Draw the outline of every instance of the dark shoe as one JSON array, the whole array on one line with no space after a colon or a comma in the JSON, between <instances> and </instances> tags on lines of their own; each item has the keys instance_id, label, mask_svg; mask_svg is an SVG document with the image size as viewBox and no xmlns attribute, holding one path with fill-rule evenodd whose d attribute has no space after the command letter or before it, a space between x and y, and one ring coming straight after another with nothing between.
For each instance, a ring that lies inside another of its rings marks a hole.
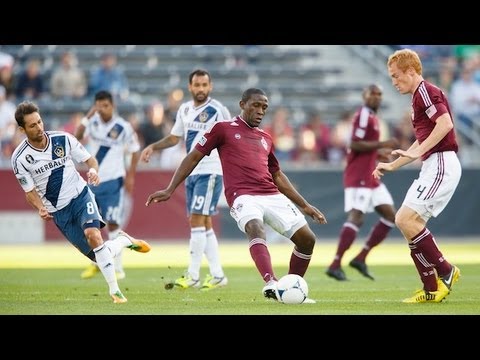
<instances>
[{"instance_id":1,"label":"dark shoe","mask_svg":"<svg viewBox=\"0 0 480 360\"><path fill-rule=\"evenodd\" d=\"M372 280L375 280L373 276L369 273L368 268L365 262L362 262L355 259L352 259L349 264L349 265L357 270L363 275L368 278Z\"/></svg>"},{"instance_id":2,"label":"dark shoe","mask_svg":"<svg viewBox=\"0 0 480 360\"><path fill-rule=\"evenodd\" d=\"M328 276L333 278L339 281L343 281L347 280L346 276L342 268L332 269L328 268L326 271L326 273Z\"/></svg>"}]
</instances>

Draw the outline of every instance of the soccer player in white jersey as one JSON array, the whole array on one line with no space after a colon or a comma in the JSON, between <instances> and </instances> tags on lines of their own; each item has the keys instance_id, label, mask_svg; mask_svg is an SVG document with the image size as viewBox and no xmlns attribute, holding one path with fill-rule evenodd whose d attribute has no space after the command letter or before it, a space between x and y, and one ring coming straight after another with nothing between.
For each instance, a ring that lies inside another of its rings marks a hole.
<instances>
[{"instance_id":1,"label":"soccer player in white jersey","mask_svg":"<svg viewBox=\"0 0 480 360\"><path fill-rule=\"evenodd\" d=\"M11 160L12 167L16 177L25 192L27 202L37 209L40 217L47 221L53 219L57 227L73 246L98 265L109 287L109 292L114 303L124 303L128 301L120 290L115 276L114 259L125 247L141 252L150 252L150 245L142 240L135 239L124 232L119 233L113 241L104 242L100 230L105 224L100 214L93 194L85 181L76 169L74 161L86 163L89 169L87 173L88 183L97 186L100 182L97 160L92 156L75 137L68 133L59 131L44 131L44 124L37 105L26 100L16 107L15 118L20 129L26 136L13 153Z\"/></svg>"},{"instance_id":2,"label":"soccer player in white jersey","mask_svg":"<svg viewBox=\"0 0 480 360\"><path fill-rule=\"evenodd\" d=\"M269 225L278 233L290 239L295 244L290 259L288 273L304 276L309 266L316 240L315 236L305 218L304 213L320 224L326 224L326 218L318 209L307 202L305 198L297 191L283 172L275 155L272 137L259 128L268 108L268 98L263 90L256 88L250 88L243 93L239 105L242 110L241 114L230 121L218 122L206 133L191 152L184 158L167 187L151 194L147 199L146 206L168 200L177 188L204 158L212 155L213 151L217 148L223 168L226 200L231 209L230 214L235 219L240 230L245 233L249 242L249 250L256 267L265 283L262 292L265 297L278 300L277 277L275 276L266 238L265 224ZM303 303L311 303L316 301L307 298Z\"/></svg>"},{"instance_id":3,"label":"soccer player in white jersey","mask_svg":"<svg viewBox=\"0 0 480 360\"><path fill-rule=\"evenodd\" d=\"M121 229L123 216L125 193L132 194L133 190L135 173L140 155L140 146L136 133L130 124L114 112L114 104L112 94L107 91L99 91L95 96L95 103L76 130L75 135L78 140L82 140L84 136L88 137L92 151L99 165L99 175L102 180L101 184L91 188L94 194L102 216L107 223L108 235L109 240L116 238ZM119 253L115 259L115 269L117 280L125 278L122 260L122 253ZM99 272L98 266L93 262L81 274L82 279L89 279ZM126 156L131 155L128 168L126 166Z\"/></svg>"},{"instance_id":4,"label":"soccer player in white jersey","mask_svg":"<svg viewBox=\"0 0 480 360\"><path fill-rule=\"evenodd\" d=\"M182 288L192 287L206 289L227 285L228 280L223 271L220 261L218 249L218 241L212 225L212 220L211 216L217 213L217 205L223 188L223 173L217 150L213 150L210 156L204 158L192 172L185 182L186 192L187 212L189 216L191 229L191 235L189 243L190 253L190 261L188 269L185 275L175 281L175 285ZM197 69L189 74L189 90L193 99L182 104L177 112L176 121L169 135L146 147L142 152L141 157L143 161L148 162L153 151L168 148L176 145L183 137L185 141L187 152L191 152L204 134L217 122L230 120L231 116L227 108L218 101L209 97L212 87L211 77L207 70ZM206 275L202 284L200 280L200 269L204 253L209 263L210 274Z\"/></svg>"}]
</instances>

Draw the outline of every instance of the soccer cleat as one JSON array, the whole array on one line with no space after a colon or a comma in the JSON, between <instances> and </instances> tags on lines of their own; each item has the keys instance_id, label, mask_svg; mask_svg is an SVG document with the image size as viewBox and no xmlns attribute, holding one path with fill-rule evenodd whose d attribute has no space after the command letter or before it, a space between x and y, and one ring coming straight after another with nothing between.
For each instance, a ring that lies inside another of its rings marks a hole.
<instances>
[{"instance_id":1,"label":"soccer cleat","mask_svg":"<svg viewBox=\"0 0 480 360\"><path fill-rule=\"evenodd\" d=\"M279 299L277 287L277 281L272 279L273 280L268 281L264 287L263 286L262 292L265 298L273 299L277 301Z\"/></svg>"},{"instance_id":2,"label":"soccer cleat","mask_svg":"<svg viewBox=\"0 0 480 360\"><path fill-rule=\"evenodd\" d=\"M360 261L355 259L352 259L349 264L350 267L352 267L357 270L364 276L372 280L375 280L373 276L369 273L368 268L365 262Z\"/></svg>"},{"instance_id":3,"label":"soccer cleat","mask_svg":"<svg viewBox=\"0 0 480 360\"><path fill-rule=\"evenodd\" d=\"M116 279L119 280L125 279L126 275L124 271L117 271L115 272L116 276Z\"/></svg>"},{"instance_id":4,"label":"soccer cleat","mask_svg":"<svg viewBox=\"0 0 480 360\"><path fill-rule=\"evenodd\" d=\"M183 289L192 288L198 288L202 285L201 284L199 279L195 280L191 276L187 274L186 276L183 276L177 279L176 279L174 284L175 286Z\"/></svg>"},{"instance_id":5,"label":"soccer cleat","mask_svg":"<svg viewBox=\"0 0 480 360\"><path fill-rule=\"evenodd\" d=\"M457 266L453 265L452 264L452 269L450 273L447 276L439 277L437 281L438 288L439 288L443 287L441 285L443 284L448 290L449 293L453 285L454 284L459 280L460 274L461 276L460 270Z\"/></svg>"},{"instance_id":6,"label":"soccer cleat","mask_svg":"<svg viewBox=\"0 0 480 360\"><path fill-rule=\"evenodd\" d=\"M228 280L226 276L220 277L214 277L209 274L208 273L202 285L201 289L203 290L207 290L219 287L225 286L228 284Z\"/></svg>"},{"instance_id":7,"label":"soccer cleat","mask_svg":"<svg viewBox=\"0 0 480 360\"><path fill-rule=\"evenodd\" d=\"M448 290L440 289L440 288L436 291L428 291L421 289L416 291L415 293L412 297L403 299L402 302L404 303L437 303L442 302L444 298L448 295Z\"/></svg>"},{"instance_id":8,"label":"soccer cleat","mask_svg":"<svg viewBox=\"0 0 480 360\"><path fill-rule=\"evenodd\" d=\"M328 268L326 272L327 275L339 281L346 281L347 279L345 274L342 268L340 267L336 269L334 269Z\"/></svg>"},{"instance_id":9,"label":"soccer cleat","mask_svg":"<svg viewBox=\"0 0 480 360\"><path fill-rule=\"evenodd\" d=\"M122 235L128 238L132 243L132 245L127 246L129 249L144 253L148 252L151 250L151 246L145 241L144 240L136 239L129 235L125 232L124 231L120 231L117 235Z\"/></svg>"},{"instance_id":10,"label":"soccer cleat","mask_svg":"<svg viewBox=\"0 0 480 360\"><path fill-rule=\"evenodd\" d=\"M128 301L126 297L120 292L122 291L118 291L115 293L110 295L112 298L114 303L126 303Z\"/></svg>"},{"instance_id":11,"label":"soccer cleat","mask_svg":"<svg viewBox=\"0 0 480 360\"><path fill-rule=\"evenodd\" d=\"M96 264L92 264L92 263L87 266L87 267L81 274L81 278L84 279L88 279L93 278L96 274L100 272L100 270Z\"/></svg>"}]
</instances>

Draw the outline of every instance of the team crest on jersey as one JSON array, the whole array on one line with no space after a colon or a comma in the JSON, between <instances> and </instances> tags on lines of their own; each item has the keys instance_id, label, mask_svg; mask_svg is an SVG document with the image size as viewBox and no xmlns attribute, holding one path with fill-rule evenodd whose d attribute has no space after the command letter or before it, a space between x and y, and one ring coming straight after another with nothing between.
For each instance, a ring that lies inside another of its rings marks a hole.
<instances>
[{"instance_id":1,"label":"team crest on jersey","mask_svg":"<svg viewBox=\"0 0 480 360\"><path fill-rule=\"evenodd\" d=\"M54 147L53 151L58 158L63 158L65 155L65 149L59 144L55 144Z\"/></svg>"},{"instance_id":2,"label":"team crest on jersey","mask_svg":"<svg viewBox=\"0 0 480 360\"><path fill-rule=\"evenodd\" d=\"M31 154L27 154L25 158L28 163L33 164L37 163L37 159L36 161Z\"/></svg>"},{"instance_id":3,"label":"team crest on jersey","mask_svg":"<svg viewBox=\"0 0 480 360\"><path fill-rule=\"evenodd\" d=\"M261 143L266 151L267 149L268 151L268 145L265 139L264 140L264 136L263 138L262 136Z\"/></svg>"},{"instance_id":4,"label":"team crest on jersey","mask_svg":"<svg viewBox=\"0 0 480 360\"><path fill-rule=\"evenodd\" d=\"M199 114L199 119L201 123L202 121L202 123L207 121L208 119L208 113L205 111L203 111L203 112Z\"/></svg>"},{"instance_id":5,"label":"team crest on jersey","mask_svg":"<svg viewBox=\"0 0 480 360\"><path fill-rule=\"evenodd\" d=\"M119 132L114 128L112 128L109 133L108 136L113 139L117 139L119 135Z\"/></svg>"},{"instance_id":6,"label":"team crest on jersey","mask_svg":"<svg viewBox=\"0 0 480 360\"><path fill-rule=\"evenodd\" d=\"M234 135L235 139L239 140L240 138L241 140L241 135L237 133Z\"/></svg>"}]
</instances>

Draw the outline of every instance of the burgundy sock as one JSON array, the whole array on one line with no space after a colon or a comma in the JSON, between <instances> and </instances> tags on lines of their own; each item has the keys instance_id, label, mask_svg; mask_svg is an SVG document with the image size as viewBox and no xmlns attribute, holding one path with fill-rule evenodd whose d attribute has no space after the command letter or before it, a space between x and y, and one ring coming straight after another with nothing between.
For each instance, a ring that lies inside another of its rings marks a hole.
<instances>
[{"instance_id":1,"label":"burgundy sock","mask_svg":"<svg viewBox=\"0 0 480 360\"><path fill-rule=\"evenodd\" d=\"M250 241L249 246L249 250L252 258L254 262L264 281L267 282L272 279L276 280L273 270L271 259L268 249L266 245L266 239L256 238Z\"/></svg>"},{"instance_id":2,"label":"burgundy sock","mask_svg":"<svg viewBox=\"0 0 480 360\"><path fill-rule=\"evenodd\" d=\"M341 229L339 242L334 260L329 267L331 269L336 269L340 267L342 258L344 254L350 247L354 241L356 237L358 231L358 227L352 223L346 222Z\"/></svg>"},{"instance_id":3,"label":"burgundy sock","mask_svg":"<svg viewBox=\"0 0 480 360\"><path fill-rule=\"evenodd\" d=\"M394 226L394 224L382 218L381 218L377 224L371 229L370 235L366 243L360 252L355 258L355 259L360 261L365 262L367 256L373 247L374 247L381 243L386 237L390 231Z\"/></svg>"},{"instance_id":4,"label":"burgundy sock","mask_svg":"<svg viewBox=\"0 0 480 360\"><path fill-rule=\"evenodd\" d=\"M411 244L416 246L418 251L422 252L426 260L434 266L439 276L443 276L449 274L452 268L451 264L445 259L438 247L433 236L430 231L425 227L420 233L413 238Z\"/></svg>"},{"instance_id":5,"label":"burgundy sock","mask_svg":"<svg viewBox=\"0 0 480 360\"><path fill-rule=\"evenodd\" d=\"M299 252L295 246L294 248L291 255L289 267L289 274L297 274L303 277L304 277L305 274L308 268L312 255L310 254L311 255L304 254Z\"/></svg>"},{"instance_id":6,"label":"burgundy sock","mask_svg":"<svg viewBox=\"0 0 480 360\"><path fill-rule=\"evenodd\" d=\"M423 289L429 291L437 291L437 280L433 266L426 260L423 253L416 248L412 248L411 243L409 246L411 250L410 254L416 267L423 285Z\"/></svg>"}]
</instances>

